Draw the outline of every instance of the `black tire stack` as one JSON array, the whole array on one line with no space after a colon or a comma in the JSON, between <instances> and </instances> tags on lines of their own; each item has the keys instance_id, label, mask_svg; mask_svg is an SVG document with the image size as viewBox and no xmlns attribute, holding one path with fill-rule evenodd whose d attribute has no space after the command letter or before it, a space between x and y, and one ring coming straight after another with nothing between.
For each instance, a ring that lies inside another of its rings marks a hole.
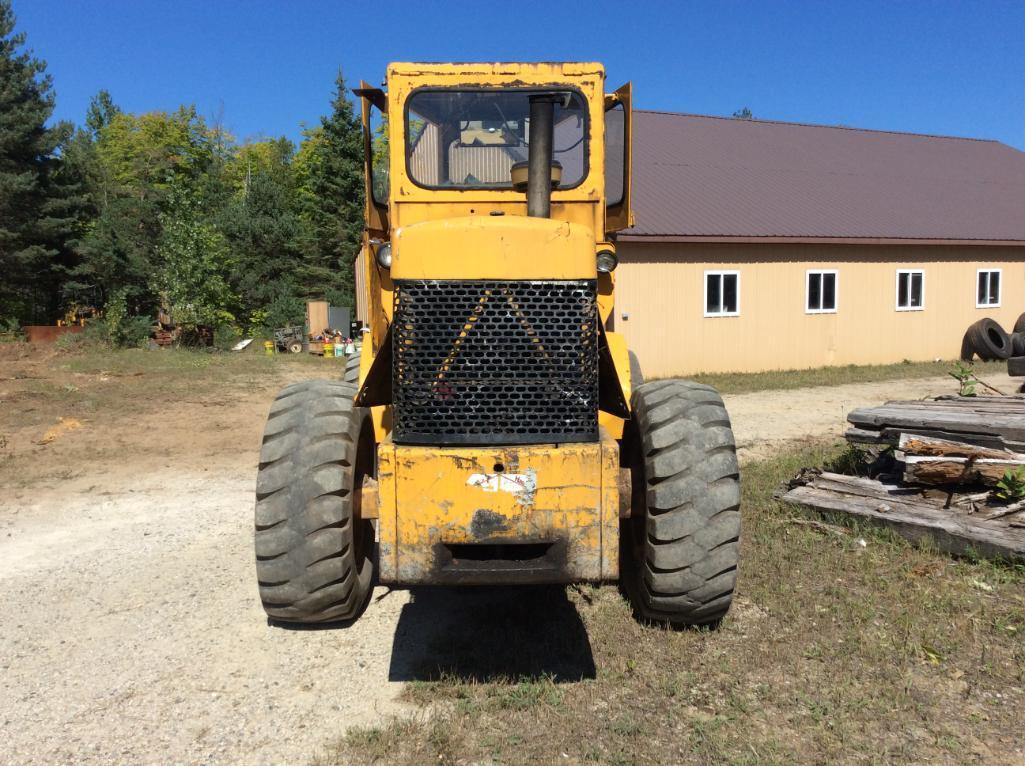
<instances>
[{"instance_id":1,"label":"black tire stack","mask_svg":"<svg viewBox=\"0 0 1025 766\"><path fill-rule=\"evenodd\" d=\"M970 362L976 357L983 361L1007 360L1008 374L1012 376L1025 376L1025 313L1016 320L1012 333L1008 333L994 320L987 318L981 319L969 326L963 338L961 353L961 361Z\"/></svg>"}]
</instances>

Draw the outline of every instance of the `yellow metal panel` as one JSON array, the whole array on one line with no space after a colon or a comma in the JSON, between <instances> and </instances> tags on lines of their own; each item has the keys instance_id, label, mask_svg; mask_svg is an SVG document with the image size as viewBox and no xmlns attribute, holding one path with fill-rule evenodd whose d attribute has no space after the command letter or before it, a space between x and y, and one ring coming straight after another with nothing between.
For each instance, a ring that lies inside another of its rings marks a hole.
<instances>
[{"instance_id":1,"label":"yellow metal panel","mask_svg":"<svg viewBox=\"0 0 1025 766\"><path fill-rule=\"evenodd\" d=\"M425 189L412 182L406 171L404 120L396 117L405 114L405 101L414 90L424 87L573 87L579 90L587 103L590 128L587 175L579 186L569 190L555 189L552 194L552 218L587 224L599 240L604 226L604 68L599 63L476 63L442 64L394 63L389 65L387 75L390 120L389 127L391 198L390 215L393 229L422 220L479 214L487 215L493 210L501 210L509 215L526 216L525 194L511 189L495 190L451 190ZM428 133L424 153L431 148L432 137Z\"/></svg>"},{"instance_id":2,"label":"yellow metal panel","mask_svg":"<svg viewBox=\"0 0 1025 766\"><path fill-rule=\"evenodd\" d=\"M391 272L393 279L593 279L597 274L593 231L583 226L550 219L511 217L462 217L429 221L397 229L392 237L393 261Z\"/></svg>"},{"instance_id":3,"label":"yellow metal panel","mask_svg":"<svg viewBox=\"0 0 1025 766\"><path fill-rule=\"evenodd\" d=\"M601 443L500 447L432 447L393 445L388 439L379 446L381 497L380 535L382 551L381 580L406 584L451 581L454 573L443 569L445 544L552 543L559 547L558 569L542 574L543 581L562 582L603 579L613 576L618 566L618 446L606 433Z\"/></svg>"},{"instance_id":4,"label":"yellow metal panel","mask_svg":"<svg viewBox=\"0 0 1025 766\"><path fill-rule=\"evenodd\" d=\"M620 527L619 508L619 480L620 470L619 447L612 435L603 431L601 445L602 499L601 573L604 580L613 580L619 578L619 531Z\"/></svg>"},{"instance_id":5,"label":"yellow metal panel","mask_svg":"<svg viewBox=\"0 0 1025 766\"><path fill-rule=\"evenodd\" d=\"M965 328L982 317L991 317L1009 330L1025 307L1025 247L888 245L654 243L620 242L614 325L637 354L646 378L685 375L700 372L746 372L854 364L875 364L957 358ZM733 270L740 272L740 315L735 317L704 317L704 271ZM807 270L837 270L837 313L811 314L805 312ZM896 311L896 269L922 269L925 273L924 309L919 311ZM1002 270L1001 306L976 308L977 269L998 268Z\"/></svg>"},{"instance_id":6,"label":"yellow metal panel","mask_svg":"<svg viewBox=\"0 0 1025 766\"><path fill-rule=\"evenodd\" d=\"M397 511L395 477L395 447L389 438L380 442L377 449L378 459L377 476L379 499L378 537L379 541L378 558L379 579L383 582L394 582L397 574Z\"/></svg>"},{"instance_id":7,"label":"yellow metal panel","mask_svg":"<svg viewBox=\"0 0 1025 766\"><path fill-rule=\"evenodd\" d=\"M629 405L631 398L631 386L628 350L624 339L621 334L606 331L606 336L609 348L626 401ZM602 411L599 414L599 425L614 439L622 439L626 420Z\"/></svg>"}]
</instances>

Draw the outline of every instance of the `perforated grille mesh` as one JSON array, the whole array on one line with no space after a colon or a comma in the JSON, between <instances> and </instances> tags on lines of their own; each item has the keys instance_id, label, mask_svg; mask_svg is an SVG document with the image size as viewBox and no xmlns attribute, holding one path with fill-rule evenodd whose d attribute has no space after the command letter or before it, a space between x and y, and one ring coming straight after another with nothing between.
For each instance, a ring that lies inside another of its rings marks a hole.
<instances>
[{"instance_id":1,"label":"perforated grille mesh","mask_svg":"<svg viewBox=\"0 0 1025 766\"><path fill-rule=\"evenodd\" d=\"M585 441L597 440L598 374L596 285L594 281L408 281L396 281L393 330L393 367L394 441L402 443L458 444L504 444Z\"/></svg>"}]
</instances>

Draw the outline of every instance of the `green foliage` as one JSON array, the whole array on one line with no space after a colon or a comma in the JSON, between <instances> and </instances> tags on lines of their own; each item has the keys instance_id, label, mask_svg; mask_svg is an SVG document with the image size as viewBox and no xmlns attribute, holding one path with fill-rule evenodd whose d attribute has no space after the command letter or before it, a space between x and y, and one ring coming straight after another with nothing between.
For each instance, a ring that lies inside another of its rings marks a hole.
<instances>
[{"instance_id":1,"label":"green foliage","mask_svg":"<svg viewBox=\"0 0 1025 766\"><path fill-rule=\"evenodd\" d=\"M12 318L6 318L0 317L0 343L19 341L24 338L19 322Z\"/></svg>"},{"instance_id":2,"label":"green foliage","mask_svg":"<svg viewBox=\"0 0 1025 766\"><path fill-rule=\"evenodd\" d=\"M976 391L977 379L975 375L973 364L970 362L957 361L953 369L948 374L959 382L959 389L958 394L965 397L976 396Z\"/></svg>"},{"instance_id":3,"label":"green foliage","mask_svg":"<svg viewBox=\"0 0 1025 766\"><path fill-rule=\"evenodd\" d=\"M363 132L340 74L328 113L315 128L306 131L298 149L283 136L239 144L221 128L203 119L193 105L139 114L124 112L105 89L95 95L78 130L68 123L46 126L55 103L45 64L23 51L24 35L16 34L9 0L0 0L0 315L16 322L53 323L68 304L111 306L124 320L98 325L93 334L110 333L96 342L124 345L140 334L131 326L135 316L152 316L162 304L186 329L201 324L259 331L304 321L306 298L327 299L338 305L352 305L354 260L363 238Z\"/></svg>"},{"instance_id":4,"label":"green foliage","mask_svg":"<svg viewBox=\"0 0 1025 766\"><path fill-rule=\"evenodd\" d=\"M361 244L364 195L363 176L364 151L361 122L356 116L352 103L347 98L345 80L339 72L330 116L322 118L319 126L306 132L296 160L297 195L301 220L308 229L310 257L301 264L297 275L301 283L311 286L337 305L353 305L353 265Z\"/></svg>"},{"instance_id":5,"label":"green foliage","mask_svg":"<svg viewBox=\"0 0 1025 766\"><path fill-rule=\"evenodd\" d=\"M0 276L0 313L23 320L41 321L55 311L54 288L59 275L56 262L61 254L63 243L73 235L69 230L69 208L63 201L69 196L58 186L59 147L71 131L66 124L46 126L55 105L51 78L45 73L46 65L25 49L26 35L15 32L16 20L9 0L0 0Z\"/></svg>"},{"instance_id":6,"label":"green foliage","mask_svg":"<svg viewBox=\"0 0 1025 766\"><path fill-rule=\"evenodd\" d=\"M998 481L994 490L994 495L999 499L1006 501L1013 501L1025 499L1025 467L1020 466L1012 470L1009 468L1005 472L1002 478Z\"/></svg>"},{"instance_id":7,"label":"green foliage","mask_svg":"<svg viewBox=\"0 0 1025 766\"><path fill-rule=\"evenodd\" d=\"M144 345L149 337L152 320L147 317L134 316L129 313L125 289L119 289L114 291L105 307L103 317L90 323L87 328L90 338L101 338L109 347L120 348L138 347Z\"/></svg>"},{"instance_id":8,"label":"green foliage","mask_svg":"<svg viewBox=\"0 0 1025 766\"><path fill-rule=\"evenodd\" d=\"M157 263L154 273L152 287L169 311L175 324L187 326L204 325L217 326L235 320L226 307L234 304L234 297L224 275L231 269L229 248L223 235L202 219L197 200L185 190L177 190L172 193L167 212L160 216L162 231L157 246Z\"/></svg>"}]
</instances>

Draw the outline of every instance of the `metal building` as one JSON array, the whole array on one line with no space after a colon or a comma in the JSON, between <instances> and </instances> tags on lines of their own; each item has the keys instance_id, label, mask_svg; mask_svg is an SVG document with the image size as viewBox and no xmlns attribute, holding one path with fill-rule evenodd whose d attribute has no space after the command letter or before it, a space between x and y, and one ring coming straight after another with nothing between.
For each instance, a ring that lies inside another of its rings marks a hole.
<instances>
[{"instance_id":1,"label":"metal building","mask_svg":"<svg viewBox=\"0 0 1025 766\"><path fill-rule=\"evenodd\" d=\"M670 376L697 372L746 371L957 358L965 327L982 317L992 317L1009 329L1025 308L1025 153L993 141L642 111L634 113L634 202L636 227L620 235L615 326L637 353L646 376Z\"/></svg>"}]
</instances>

